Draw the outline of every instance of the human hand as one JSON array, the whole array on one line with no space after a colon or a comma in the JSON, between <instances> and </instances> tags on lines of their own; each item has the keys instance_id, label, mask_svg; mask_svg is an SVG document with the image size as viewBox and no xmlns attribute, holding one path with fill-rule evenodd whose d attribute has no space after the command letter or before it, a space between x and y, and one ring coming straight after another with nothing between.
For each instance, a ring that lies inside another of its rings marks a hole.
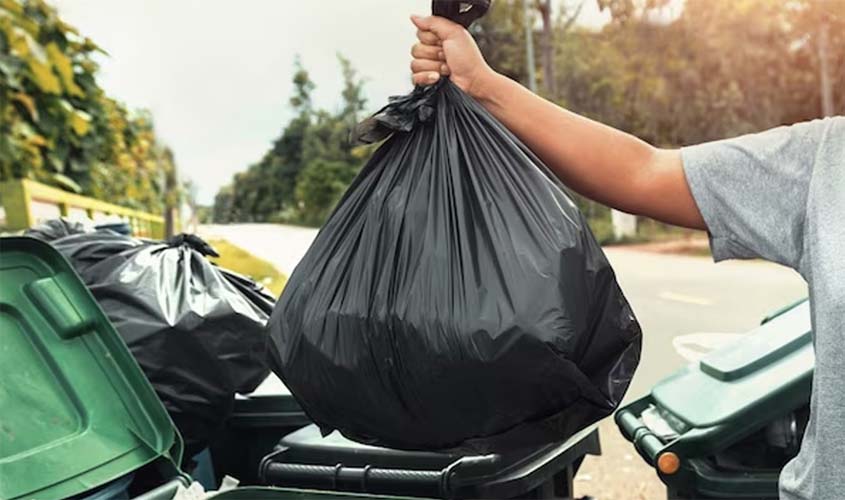
<instances>
[{"instance_id":1,"label":"human hand","mask_svg":"<svg viewBox=\"0 0 845 500\"><path fill-rule=\"evenodd\" d=\"M486 82L496 74L485 61L476 43L467 30L460 25L442 17L432 16L427 17L411 16L412 21L418 29L417 36L419 41L412 48L413 59L411 65L414 83L418 85L429 85L435 83L443 76L449 76L452 82L469 95L480 99L484 91Z\"/></svg>"}]
</instances>

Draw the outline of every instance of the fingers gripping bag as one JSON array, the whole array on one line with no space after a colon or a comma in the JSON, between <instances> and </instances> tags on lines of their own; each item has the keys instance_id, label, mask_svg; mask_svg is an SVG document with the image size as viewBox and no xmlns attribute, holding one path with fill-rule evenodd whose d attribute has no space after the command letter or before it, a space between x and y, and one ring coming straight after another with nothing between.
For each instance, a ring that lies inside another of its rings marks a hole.
<instances>
[{"instance_id":1,"label":"fingers gripping bag","mask_svg":"<svg viewBox=\"0 0 845 500\"><path fill-rule=\"evenodd\" d=\"M340 201L290 279L268 323L272 367L325 434L336 429L355 441L400 449L434 450L458 448L487 453L558 441L611 414L623 398L640 358L641 330L607 260L575 204L541 161L472 98L446 79L397 98L354 131L358 139L370 143L386 138Z\"/></svg>"}]
</instances>

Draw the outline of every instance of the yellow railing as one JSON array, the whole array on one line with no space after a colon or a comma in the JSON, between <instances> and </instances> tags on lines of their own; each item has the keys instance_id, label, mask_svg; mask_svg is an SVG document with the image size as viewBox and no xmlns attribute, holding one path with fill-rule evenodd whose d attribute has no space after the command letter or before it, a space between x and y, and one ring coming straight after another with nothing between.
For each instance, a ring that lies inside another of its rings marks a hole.
<instances>
[{"instance_id":1,"label":"yellow railing","mask_svg":"<svg viewBox=\"0 0 845 500\"><path fill-rule=\"evenodd\" d=\"M36 224L32 209L32 201L56 205L61 216L68 216L72 209L84 210L89 218L94 219L96 214L119 217L129 224L136 236L164 239L165 235L165 225L163 217L71 193L26 179L0 183L0 203L5 211L7 230L23 230Z\"/></svg>"}]
</instances>

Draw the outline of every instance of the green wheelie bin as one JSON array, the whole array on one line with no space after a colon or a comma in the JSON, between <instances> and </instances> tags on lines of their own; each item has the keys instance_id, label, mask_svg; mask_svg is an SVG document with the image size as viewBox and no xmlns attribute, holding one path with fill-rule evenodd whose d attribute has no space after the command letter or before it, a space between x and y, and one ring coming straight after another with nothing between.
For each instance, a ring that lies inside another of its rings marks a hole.
<instances>
[{"instance_id":1,"label":"green wheelie bin","mask_svg":"<svg viewBox=\"0 0 845 500\"><path fill-rule=\"evenodd\" d=\"M807 301L801 301L765 319L761 325L731 344L709 354L656 384L650 394L620 409L615 416L616 423L624 436L633 443L642 458L655 468L659 477L666 485L669 499L778 499L778 474L786 463L797 454L809 414L809 402L814 360L809 305Z\"/></svg>"},{"instance_id":2,"label":"green wheelie bin","mask_svg":"<svg viewBox=\"0 0 845 500\"><path fill-rule=\"evenodd\" d=\"M61 499L84 500L172 500L179 488L189 485L191 478L180 470L182 442L166 411L127 348L74 270L57 251L41 241L29 238L0 238L0 439L0 497L4 500L46 500ZM237 488L212 497L221 500L282 500L292 499L358 500L389 497L271 488Z\"/></svg>"}]
</instances>

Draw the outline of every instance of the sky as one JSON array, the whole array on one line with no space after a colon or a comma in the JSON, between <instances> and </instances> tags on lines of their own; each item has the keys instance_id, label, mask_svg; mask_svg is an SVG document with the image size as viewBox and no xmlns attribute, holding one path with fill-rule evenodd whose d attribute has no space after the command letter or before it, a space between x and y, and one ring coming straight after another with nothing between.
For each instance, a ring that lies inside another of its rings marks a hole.
<instances>
[{"instance_id":1,"label":"sky","mask_svg":"<svg viewBox=\"0 0 845 500\"><path fill-rule=\"evenodd\" d=\"M62 17L110 54L101 58L98 80L107 93L130 107L151 109L159 137L174 151L181 176L196 184L198 203L211 204L218 189L229 182L233 175L259 160L290 119L289 99L294 60L298 53L317 86L314 96L315 106L337 110L342 83L336 53L343 53L364 78L369 111L379 109L390 95L404 94L411 89L409 72L410 48L415 40L415 29L407 18L411 13L428 14L431 0L247 0L239 2L216 0L53 0ZM578 23L597 26L607 20L593 1L587 0Z\"/></svg>"}]
</instances>

